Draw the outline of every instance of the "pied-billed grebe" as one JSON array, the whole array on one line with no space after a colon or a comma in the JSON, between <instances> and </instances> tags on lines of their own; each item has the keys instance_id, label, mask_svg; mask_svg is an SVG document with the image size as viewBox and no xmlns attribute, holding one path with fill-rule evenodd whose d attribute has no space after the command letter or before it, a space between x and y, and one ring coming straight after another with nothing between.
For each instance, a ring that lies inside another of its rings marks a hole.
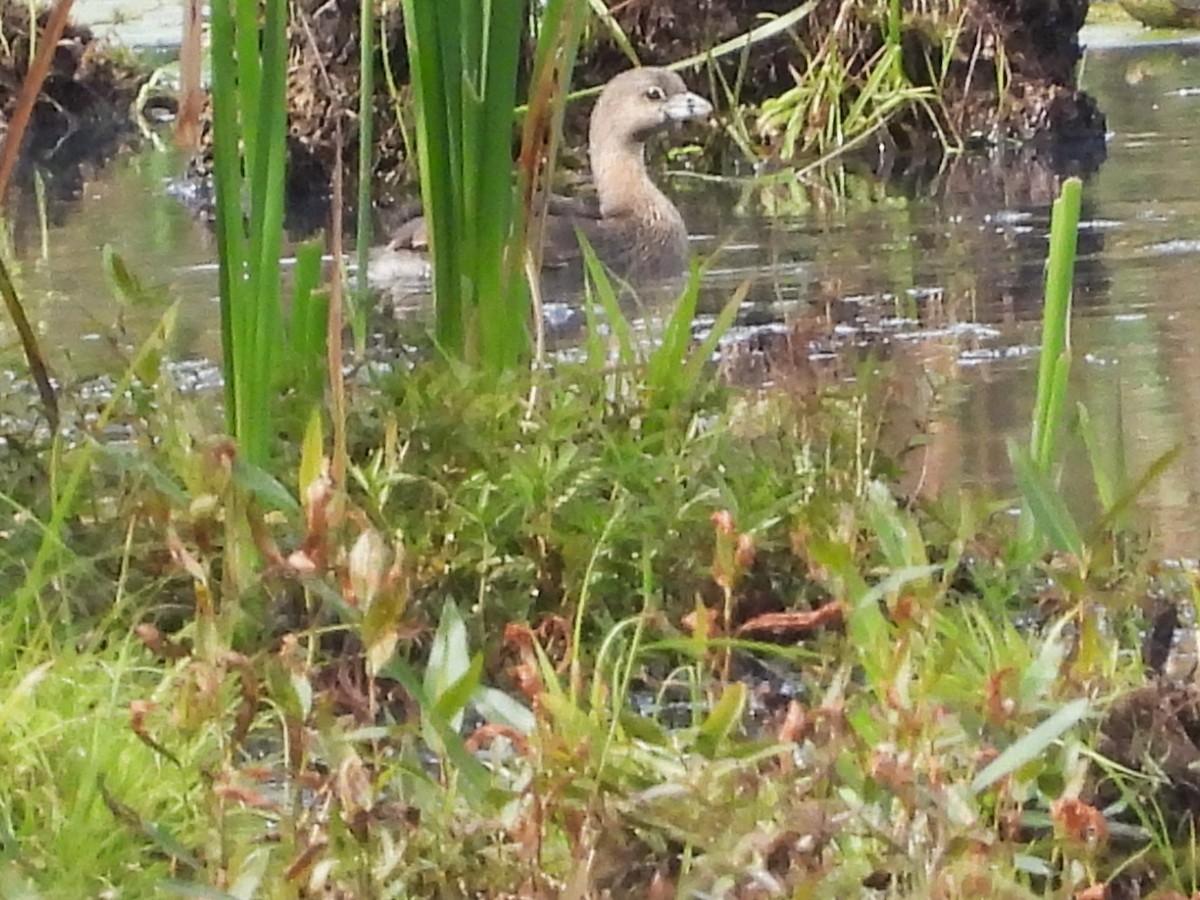
<instances>
[{"instance_id":1,"label":"pied-billed grebe","mask_svg":"<svg viewBox=\"0 0 1200 900\"><path fill-rule=\"evenodd\" d=\"M688 259L688 231L679 211L650 178L645 161L645 142L657 133L684 122L707 117L713 109L706 99L689 91L679 75L663 68L647 67L625 71L607 82L592 112L589 125L589 158L599 205L598 212L586 213L580 205L552 203L546 226L543 263L547 266L564 266L580 258L576 227L587 236L601 261L618 275L630 279L667 278L685 271ZM372 287L388 287L398 271L413 272L412 266L398 262L402 258L427 249L427 236L422 218L401 225L391 242L373 253L369 277ZM558 213L570 207L569 214Z\"/></svg>"}]
</instances>

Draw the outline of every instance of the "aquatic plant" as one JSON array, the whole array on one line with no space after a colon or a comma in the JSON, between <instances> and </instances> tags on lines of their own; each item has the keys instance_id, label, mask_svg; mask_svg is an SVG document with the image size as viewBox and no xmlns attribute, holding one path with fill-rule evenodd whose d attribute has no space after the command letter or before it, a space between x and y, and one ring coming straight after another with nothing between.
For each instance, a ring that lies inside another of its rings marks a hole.
<instances>
[{"instance_id":1,"label":"aquatic plant","mask_svg":"<svg viewBox=\"0 0 1200 900\"><path fill-rule=\"evenodd\" d=\"M822 156L847 150L880 131L896 114L929 104L937 98L934 87L914 82L907 73L901 40L902 14L899 3L875 4L883 41L867 59L855 62L845 46L864 39L856 36L863 26L847 5L842 5L820 46L807 58L794 87L762 103L756 118L756 130L770 141L777 154L786 160L802 155ZM936 124L935 115L927 118Z\"/></svg>"},{"instance_id":2,"label":"aquatic plant","mask_svg":"<svg viewBox=\"0 0 1200 900\"><path fill-rule=\"evenodd\" d=\"M1069 178L1064 181L1052 209L1048 260L1046 267L1042 338L1030 448L1031 457L1042 469L1048 469L1054 459L1057 438L1060 432L1071 360L1070 349L1070 319L1079 221L1083 186L1080 178Z\"/></svg>"},{"instance_id":3,"label":"aquatic plant","mask_svg":"<svg viewBox=\"0 0 1200 900\"><path fill-rule=\"evenodd\" d=\"M272 377L284 333L280 291L283 220L286 117L287 3L271 0L265 4L261 23L257 5L216 2L212 9L213 182L216 204L223 361L228 426L248 460L265 463L272 429Z\"/></svg>"},{"instance_id":4,"label":"aquatic plant","mask_svg":"<svg viewBox=\"0 0 1200 900\"><path fill-rule=\"evenodd\" d=\"M1071 364L1070 321L1078 227L1083 186L1080 178L1066 178L1052 207L1049 252L1046 269L1041 341L1035 403L1029 444L1026 449L1010 438L1008 450L1026 511L1022 526L1024 552L1037 555L1046 541L1057 552L1069 554L1081 574L1086 575L1091 562L1093 546L1101 542L1102 533L1121 521L1138 496L1170 466L1181 450L1176 446L1153 460L1139 477L1130 479L1119 457L1116 472L1111 472L1101 456L1096 430L1085 406L1078 404L1076 415L1102 512L1089 529L1081 527L1057 485L1063 461L1060 446L1067 424L1067 397Z\"/></svg>"},{"instance_id":5,"label":"aquatic plant","mask_svg":"<svg viewBox=\"0 0 1200 900\"><path fill-rule=\"evenodd\" d=\"M434 279L437 340L444 351L496 371L512 367L529 353L530 303L526 277L528 232L537 222L525 207L533 198L531 176L554 164L554 154L540 155L556 143L555 133L570 78L582 15L581 0L551 0L537 14L537 48L522 153L525 164L520 204L515 204L512 158L502 149L511 147L522 31L527 21L525 3L512 0L456 0L438 5L403 0L417 124L417 146Z\"/></svg>"},{"instance_id":6,"label":"aquatic plant","mask_svg":"<svg viewBox=\"0 0 1200 900\"><path fill-rule=\"evenodd\" d=\"M212 5L212 55L222 63L212 65L213 147L213 180L216 208L225 405L229 429L246 461L262 466L269 456L278 392L286 386L300 387L311 403L321 398L325 327L323 299L315 292L321 273L319 243L311 242L298 248L290 322L285 322L282 305L282 273L286 116L287 26L288 4L279 0L265 3L261 20L256 6L225 1Z\"/></svg>"},{"instance_id":7,"label":"aquatic plant","mask_svg":"<svg viewBox=\"0 0 1200 900\"><path fill-rule=\"evenodd\" d=\"M312 240L296 250L290 321L285 321L282 304L282 267L287 118L286 86L288 4L283 0L267 0L260 13L258 5L222 0L212 5L213 188L215 193L225 410L228 430L236 441L235 467L262 483L272 481L266 469L275 445L277 408L280 395L288 388L296 391L301 403L313 408L323 400L325 351L327 328L340 340L341 320L329 322L327 299L316 290L321 277L321 243ZM239 480L225 521L224 596L233 605L252 576L252 560L256 552L244 513L256 501L244 478ZM340 358L329 363L335 378L340 378Z\"/></svg>"}]
</instances>

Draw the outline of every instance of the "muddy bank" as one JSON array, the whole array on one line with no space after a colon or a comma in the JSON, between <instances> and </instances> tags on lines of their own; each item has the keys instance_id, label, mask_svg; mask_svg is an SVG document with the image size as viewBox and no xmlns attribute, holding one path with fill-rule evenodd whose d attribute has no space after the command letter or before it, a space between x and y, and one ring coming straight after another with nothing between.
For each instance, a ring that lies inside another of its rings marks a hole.
<instances>
[{"instance_id":1,"label":"muddy bank","mask_svg":"<svg viewBox=\"0 0 1200 900\"><path fill-rule=\"evenodd\" d=\"M87 28L68 25L55 50L51 67L31 117L20 166L16 174L15 186L28 185L35 167L47 171L48 200L70 200L81 190L89 171L126 145L136 134L131 113L133 102L149 74L128 56L105 45ZM31 33L29 7L19 2L0 2L0 128L5 135L31 61L31 47L35 53L49 13L38 13Z\"/></svg>"},{"instance_id":2,"label":"muddy bank","mask_svg":"<svg viewBox=\"0 0 1200 900\"><path fill-rule=\"evenodd\" d=\"M1192 0L1120 0L1120 5L1127 14L1148 27L1154 28L1185 29L1200 28L1200 7Z\"/></svg>"},{"instance_id":3,"label":"muddy bank","mask_svg":"<svg viewBox=\"0 0 1200 900\"><path fill-rule=\"evenodd\" d=\"M902 29L903 62L909 78L917 85L939 85L940 102L912 107L893 121L879 142L889 158L878 162L882 171L940 155L940 132L962 145L986 149L1033 143L1053 147L1038 154L1046 172L1091 170L1103 155L1104 119L1092 99L1075 87L1075 69L1081 53L1077 34L1086 16L1089 0L939 0L933 3L905 2ZM292 196L305 198L325 191L331 177L339 122L348 197L353 195L358 137L357 116L358 3L353 0L302 0L297 7L307 22L293 28L289 86L292 111L289 144ZM851 104L872 60L885 44L887 3L848 4L837 0L820 0L813 12L788 33L755 45L751 54L729 53L717 63L730 84L740 79L739 104L754 104L787 90L804 74L805 59L832 42L845 62L848 75L844 103ZM795 0L701 0L684 8L673 0L634 0L614 6L614 19L646 64L667 64L701 52L797 7ZM377 201L385 205L414 188L401 119L408 114L403 86L399 105L385 96L388 74L402 87L408 79L402 20L394 13L380 25L381 49L377 54L376 147L373 184ZM575 81L580 86L599 84L631 64L610 31L594 19L580 52ZM710 69L702 68L687 75L699 87L709 88L719 83ZM568 117L578 129L586 104L580 104L580 115ZM769 156L774 150L764 137L762 152ZM717 106L728 106L727 98L713 96Z\"/></svg>"},{"instance_id":4,"label":"muddy bank","mask_svg":"<svg viewBox=\"0 0 1200 900\"><path fill-rule=\"evenodd\" d=\"M938 84L940 102L911 106L874 142L872 167L881 174L923 169L940 154L941 133L966 146L990 149L1037 144L1038 179L1052 182L1060 172L1091 171L1103 156L1104 119L1092 100L1075 87L1074 74L1080 55L1078 32L1087 13L1088 0L905 0L902 22L903 65L916 85ZM337 146L341 146L347 197L355 196L358 146L358 3L354 0L299 0L290 36L288 155L292 224L302 229L324 223ZM104 49L87 28L68 27L36 111L24 164L52 166L57 173L54 195L69 197L84 182L80 167L106 158L134 133L129 110L146 75L131 62ZM843 102L851 104L885 40L887 3L822 1L788 33L756 44L751 53L730 52L716 63L725 82L739 85L735 111L717 89L722 79L706 64L687 76L730 116L792 87L805 73L806 60L823 48L835 47L847 70ZM633 0L613 6L613 19L646 64L667 64L702 52L796 8L796 0L700 0L684 9L675 0ZM378 203L385 208L415 191L404 122L413 113L406 99L408 74L402 18L395 7L379 24L374 111L376 127L372 188ZM29 19L25 5L0 2L0 24L5 38L0 59L0 115L9 116L29 63ZM594 19L579 55L576 85L598 85L631 63L607 26ZM571 122L571 146L579 144L587 104L580 104ZM769 137L762 137L761 152L768 157L777 151ZM207 175L208 160L201 156L192 174ZM400 88L396 102L387 94L389 80Z\"/></svg>"},{"instance_id":5,"label":"muddy bank","mask_svg":"<svg viewBox=\"0 0 1200 900\"><path fill-rule=\"evenodd\" d=\"M904 64L909 79L918 86L940 83L944 106L935 112L941 126L962 138L997 144L1003 141L1102 136L1104 125L1093 101L1075 87L1075 67L1081 56L1078 34L1088 11L1088 0L937 0L933 3L904 0L901 29ZM796 36L805 53L798 53L792 37L784 35L757 45L746 60L744 99L755 103L793 86L805 72L805 59L833 41L845 61L848 74L846 101L851 102L856 92L856 82L885 43L887 3L849 5L837 0L819 0L815 11L797 25ZM763 15L781 15L798 6L793 0L702 0L684 12L671 0L637 0L619 5L613 15L647 63L663 64L698 53L764 22ZM628 63L614 41L602 37L581 51L579 67L586 81L602 81ZM921 137L931 140L933 123L920 109L893 123L891 133L901 146L914 146ZM731 82L743 61L733 53L719 64ZM996 86L1007 83L1007 91L1000 97Z\"/></svg>"}]
</instances>

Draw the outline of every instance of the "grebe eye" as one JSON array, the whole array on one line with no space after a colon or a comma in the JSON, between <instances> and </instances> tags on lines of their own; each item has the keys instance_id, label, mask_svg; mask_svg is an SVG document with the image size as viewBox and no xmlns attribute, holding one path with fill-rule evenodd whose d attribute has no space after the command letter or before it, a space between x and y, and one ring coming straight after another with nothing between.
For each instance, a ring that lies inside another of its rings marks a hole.
<instances>
[{"instance_id":1,"label":"grebe eye","mask_svg":"<svg viewBox=\"0 0 1200 900\"><path fill-rule=\"evenodd\" d=\"M655 86L651 86L645 92L645 97L650 100L657 101L663 100L665 97L665 93L662 88Z\"/></svg>"}]
</instances>

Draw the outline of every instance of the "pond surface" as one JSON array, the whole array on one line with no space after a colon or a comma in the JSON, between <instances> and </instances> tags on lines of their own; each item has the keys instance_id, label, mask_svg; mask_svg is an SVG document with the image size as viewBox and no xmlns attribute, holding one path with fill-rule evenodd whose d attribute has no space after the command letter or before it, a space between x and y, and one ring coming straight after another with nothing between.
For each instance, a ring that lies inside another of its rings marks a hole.
<instances>
[{"instance_id":1,"label":"pond surface","mask_svg":"<svg viewBox=\"0 0 1200 900\"><path fill-rule=\"evenodd\" d=\"M836 350L870 344L898 372L897 422L927 437L921 450L911 455L910 489L929 491L979 483L1005 490L1012 484L1005 441L1028 437L1040 330L1041 284L1053 183L1039 169L1014 170L981 186L961 165L896 186L863 186L848 202L813 204L820 190L719 184L692 177L675 177L670 185L697 237L696 250L719 253L707 282L708 300L715 308L744 277L756 277L740 333L786 319L797 320L814 347ZM1107 115L1111 135L1104 164L1086 180L1075 302L1072 399L1086 403L1110 462L1121 452L1134 475L1177 445L1183 451L1169 470L1143 496L1140 514L1159 551L1170 556L1200 557L1200 230L1200 42L1181 41L1128 44L1128 31L1087 31L1084 82ZM166 187L177 170L168 152L150 149L112 161L78 183L49 174L50 214L44 233L31 194L20 198L10 228L17 255L16 278L59 378L69 385L105 372L117 372L173 299L183 301L171 355L177 359L209 361L220 353L214 243L209 230L170 196ZM103 245L111 244L160 299L132 306L114 300L100 261ZM11 388L20 357L6 319L0 325L0 415L15 415L32 400ZM1093 494L1087 456L1075 440L1064 486L1082 497ZM178 6L149 3L167 19Z\"/></svg>"}]
</instances>

